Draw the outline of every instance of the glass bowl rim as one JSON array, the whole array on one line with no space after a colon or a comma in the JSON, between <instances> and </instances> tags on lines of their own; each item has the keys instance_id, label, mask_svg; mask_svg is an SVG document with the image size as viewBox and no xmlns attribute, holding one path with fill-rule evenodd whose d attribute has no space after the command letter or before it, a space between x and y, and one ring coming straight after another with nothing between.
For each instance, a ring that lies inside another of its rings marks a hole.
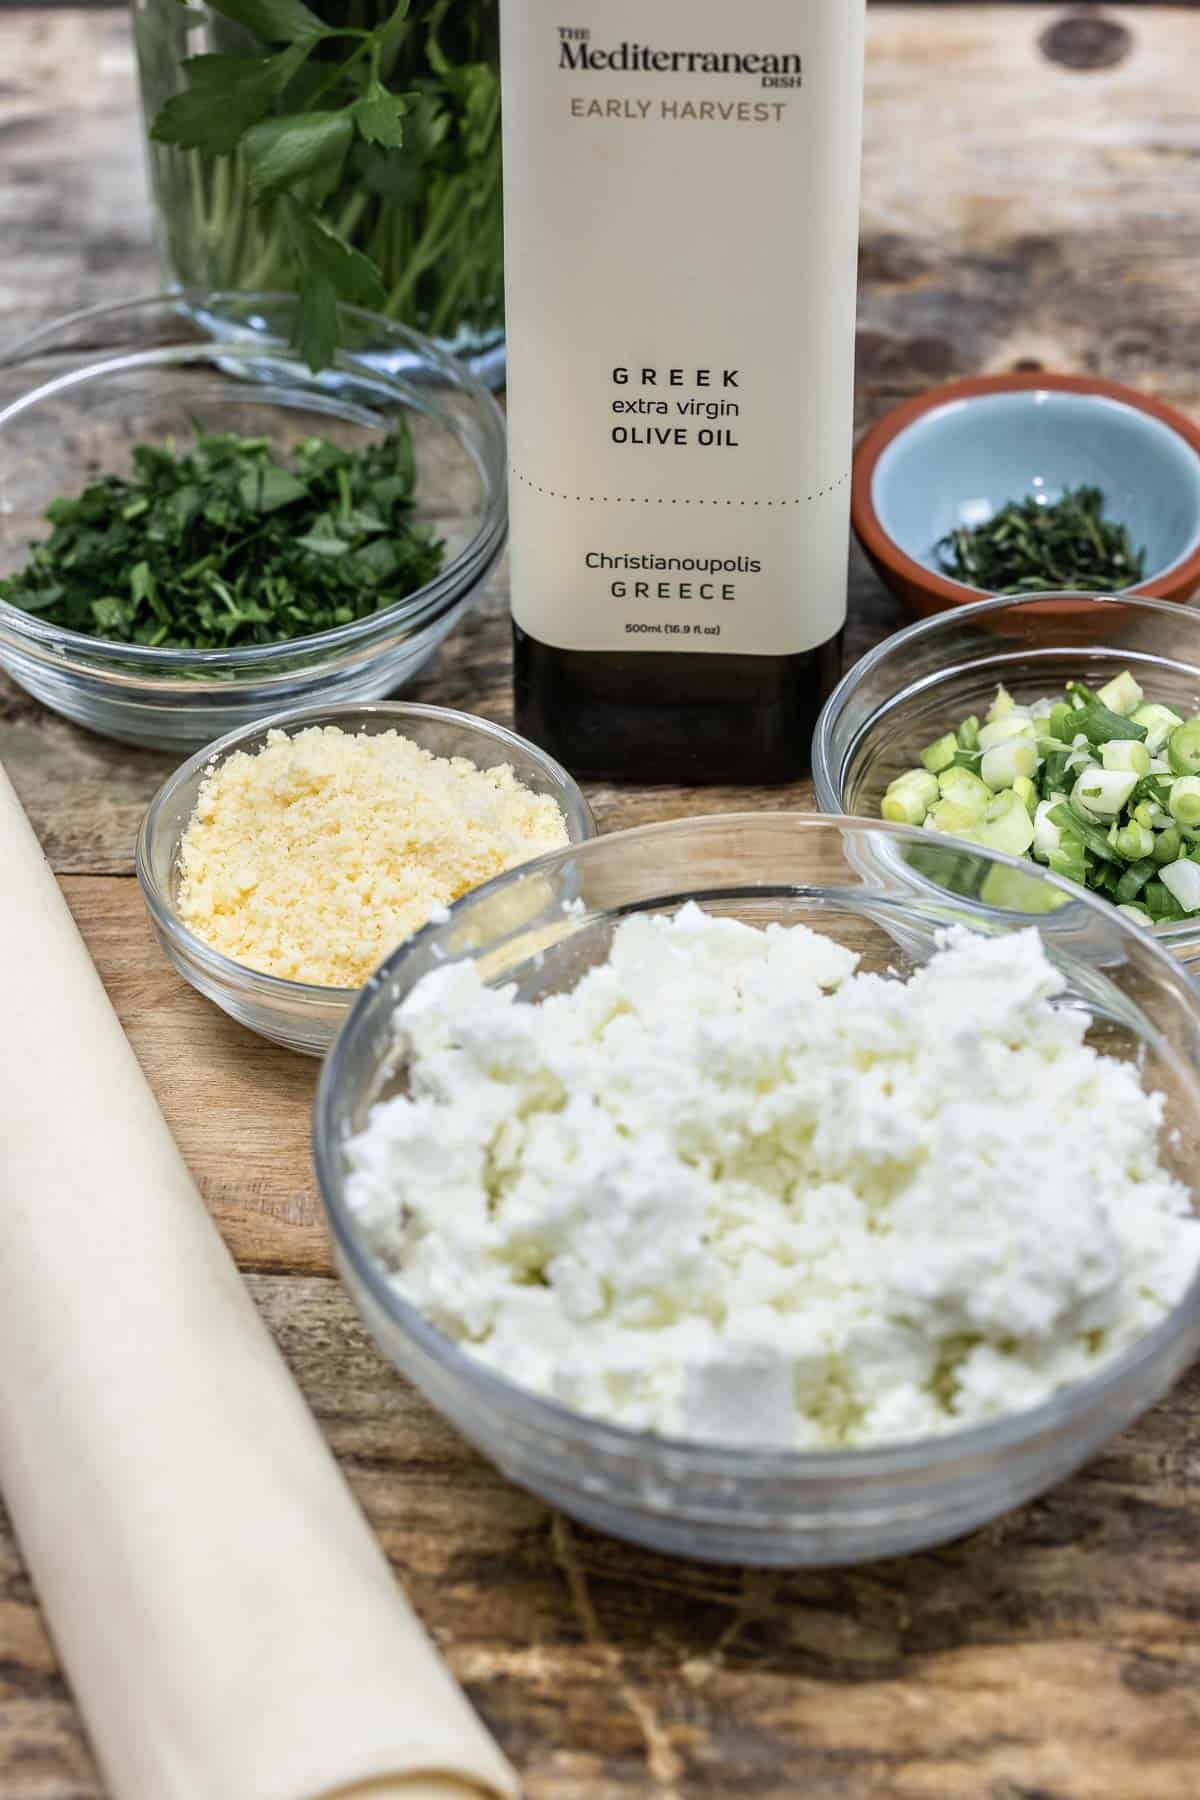
<instances>
[{"instance_id":1,"label":"glass bowl rim","mask_svg":"<svg viewBox=\"0 0 1200 1800\"><path fill-rule=\"evenodd\" d=\"M218 649L192 649L126 644L47 623L35 615L0 598L0 625L16 636L89 663L111 662L164 681L188 671L254 671L264 664L352 648L399 624L415 624L468 589L502 543L507 531L506 425L494 396L465 366L423 335L363 308L340 304L339 311L357 320L378 320L395 340L407 342L425 366L438 370L473 403L473 417L484 433L484 458L475 460L483 491L472 536L458 554L421 588L366 618L320 632L267 644ZM168 368L192 364L241 361L249 368L285 355L296 359L297 380L334 401L337 395L320 387L320 374L305 368L292 347L276 336L248 330L225 339L198 337L193 341L116 349L116 354L89 345L78 363L57 372L0 408L0 429L63 391L135 368ZM210 307L224 300L267 306L296 305L296 296L283 293L225 293L183 289L61 315L0 352L0 371L19 368L23 361L53 352L55 336L76 326L158 309L185 317L187 307ZM408 403L411 394L402 381L355 353L339 348L330 366ZM180 680L181 695L194 691L193 684Z\"/></svg>"},{"instance_id":2,"label":"glass bowl rim","mask_svg":"<svg viewBox=\"0 0 1200 1800\"><path fill-rule=\"evenodd\" d=\"M349 1046L376 991L388 983L404 958L448 932L505 886L579 858L605 854L620 843L657 840L715 826L727 829L785 821L806 832L824 828L853 836L875 833L902 843L921 844L927 836L921 829L846 815L785 810L779 812L710 814L656 822L605 834L545 855L490 880L455 902L449 921L428 924L384 961L359 993L321 1067L313 1109L313 1161L324 1211L334 1244L385 1317L409 1336L446 1374L480 1393L502 1414L615 1457L668 1459L717 1478L747 1477L785 1482L947 1473L968 1459L1019 1447L1073 1423L1105 1395L1167 1349L1185 1325L1200 1321L1200 1269L1177 1304L1151 1329L1092 1374L1059 1390L1041 1403L990 1422L921 1439L839 1450L801 1451L722 1445L634 1430L576 1410L514 1382L470 1355L395 1291L381 1263L365 1245L347 1205L331 1115ZM1155 939L1078 886L1034 865L1033 875L1147 950L1176 983L1181 966ZM1031 874L1028 862L973 845L986 862ZM1013 913L973 901L976 912L1012 919ZM1200 992L1185 975L1185 987L1193 1007L1200 1011ZM689 897L679 891L654 902L664 906ZM447 952L447 962L467 959Z\"/></svg>"},{"instance_id":3,"label":"glass bowl rim","mask_svg":"<svg viewBox=\"0 0 1200 1800\"><path fill-rule=\"evenodd\" d=\"M858 816L871 823L864 815L844 815L842 795L833 775L832 736L843 710L864 679L891 656L913 642L1010 608L1034 608L1043 603L1078 602L1078 613L1096 607L1159 615L1178 623L1182 617L1192 616L1200 633L1200 611L1178 602L1134 593L1096 594L1068 591L992 597L944 610L899 629L867 652L842 676L820 712L812 739L812 775L816 804L821 813L830 817ZM1200 929L1200 914L1193 918L1170 922L1154 928L1155 941L1167 944L1191 939ZM1024 873L1050 874L1043 865L1018 859ZM878 708L855 739L854 748L869 734L879 713ZM941 673L923 680L923 692L936 687L944 678ZM1079 645L1081 656L1104 646ZM1200 660L1193 665L1200 685ZM1200 635L1196 643L1200 658Z\"/></svg>"},{"instance_id":4,"label":"glass bowl rim","mask_svg":"<svg viewBox=\"0 0 1200 1800\"><path fill-rule=\"evenodd\" d=\"M596 825L585 796L569 772L541 748L503 725L454 709L426 703L397 701L365 702L345 701L286 709L241 726L194 752L159 787L142 817L136 842L134 871L152 920L168 939L225 986L236 984L251 987L263 1000L293 1003L320 1003L350 1009L363 989L319 986L257 970L228 957L186 927L154 873L151 847L162 833L164 816L181 787L211 762L220 761L252 739L276 729L290 731L312 724L336 724L347 715L384 718L403 734L404 720L428 720L457 726L503 749L517 750L540 766L562 786L561 803L571 848L596 837ZM389 961L427 927L422 927L388 956ZM487 887L504 876L490 878Z\"/></svg>"}]
</instances>

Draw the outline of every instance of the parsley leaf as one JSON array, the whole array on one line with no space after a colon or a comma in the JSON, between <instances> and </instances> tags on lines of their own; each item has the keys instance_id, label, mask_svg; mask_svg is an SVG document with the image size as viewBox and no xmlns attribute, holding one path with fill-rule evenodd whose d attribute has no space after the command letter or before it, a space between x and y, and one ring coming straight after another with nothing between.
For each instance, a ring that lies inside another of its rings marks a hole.
<instances>
[{"instance_id":1,"label":"parsley leaf","mask_svg":"<svg viewBox=\"0 0 1200 1800\"><path fill-rule=\"evenodd\" d=\"M241 25L267 43L294 43L323 36L327 29L323 22L299 0L208 0L210 9Z\"/></svg>"},{"instance_id":2,"label":"parsley leaf","mask_svg":"<svg viewBox=\"0 0 1200 1800\"><path fill-rule=\"evenodd\" d=\"M333 159L340 159L353 138L354 122L350 110L297 113L262 120L245 134L241 147L249 163L255 194L261 195L297 180Z\"/></svg>"},{"instance_id":3,"label":"parsley leaf","mask_svg":"<svg viewBox=\"0 0 1200 1800\"><path fill-rule=\"evenodd\" d=\"M238 484L238 497L245 510L268 515L304 496L309 492L307 484L289 471L273 463L258 461L247 471Z\"/></svg>"},{"instance_id":4,"label":"parsley leaf","mask_svg":"<svg viewBox=\"0 0 1200 1800\"><path fill-rule=\"evenodd\" d=\"M403 145L403 118L408 109L407 102L403 97L391 94L376 80L371 82L366 94L351 109L359 132L364 140L388 148L397 148Z\"/></svg>"},{"instance_id":5,"label":"parsley leaf","mask_svg":"<svg viewBox=\"0 0 1200 1800\"><path fill-rule=\"evenodd\" d=\"M288 227L300 276L296 333L298 349L313 369L325 368L332 359L338 342L337 304L340 299L367 307L382 305L387 299L376 266L360 252L353 249L337 233L293 200L287 207Z\"/></svg>"},{"instance_id":6,"label":"parsley leaf","mask_svg":"<svg viewBox=\"0 0 1200 1800\"><path fill-rule=\"evenodd\" d=\"M314 39L270 57L252 58L213 53L187 59L183 65L189 84L186 91L167 100L154 121L150 135L156 141L217 155L232 154L244 134L261 120L306 59Z\"/></svg>"}]
</instances>

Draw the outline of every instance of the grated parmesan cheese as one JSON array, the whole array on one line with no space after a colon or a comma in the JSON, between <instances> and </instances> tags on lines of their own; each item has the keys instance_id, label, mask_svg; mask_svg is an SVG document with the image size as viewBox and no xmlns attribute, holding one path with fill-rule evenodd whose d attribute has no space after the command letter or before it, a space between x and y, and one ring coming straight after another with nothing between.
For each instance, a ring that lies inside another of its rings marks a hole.
<instances>
[{"instance_id":1,"label":"grated parmesan cheese","mask_svg":"<svg viewBox=\"0 0 1200 1800\"><path fill-rule=\"evenodd\" d=\"M336 726L311 726L291 736L276 729L257 753L236 752L207 772L181 845L179 915L188 928L214 948L247 967L308 984L347 988L359 986L396 946L463 893L511 867L568 843L565 821L555 800L524 787L507 764L483 770L466 758L438 758L393 730L374 735L346 733Z\"/></svg>"}]
</instances>

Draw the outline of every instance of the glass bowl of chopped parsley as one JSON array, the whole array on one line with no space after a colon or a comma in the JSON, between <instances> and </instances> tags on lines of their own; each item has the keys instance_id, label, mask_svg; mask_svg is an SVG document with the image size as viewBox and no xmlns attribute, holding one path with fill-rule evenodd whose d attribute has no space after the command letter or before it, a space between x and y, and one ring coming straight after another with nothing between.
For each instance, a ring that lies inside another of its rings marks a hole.
<instances>
[{"instance_id":1,"label":"glass bowl of chopped parsley","mask_svg":"<svg viewBox=\"0 0 1200 1800\"><path fill-rule=\"evenodd\" d=\"M379 341L374 320L353 308L342 308L343 346L327 369L315 374L289 349L293 298L238 296L245 328L216 343L191 321L211 295L161 298L77 314L39 332L0 359L0 667L42 702L83 726L131 743L175 749L194 748L285 707L383 698L414 677L464 612L503 550L506 528L504 420L490 394L454 360L414 332L384 321L394 352L386 371L363 360L355 348Z\"/></svg>"},{"instance_id":2,"label":"glass bowl of chopped parsley","mask_svg":"<svg viewBox=\"0 0 1200 1800\"><path fill-rule=\"evenodd\" d=\"M962 847L976 845L1025 861L1097 894L1160 937L1185 963L1200 958L1200 612L1177 604L1132 596L1054 595L985 601L938 615L898 633L860 661L841 681L818 722L813 745L814 784L820 809L925 827L929 846L922 854L930 884L961 891ZM1000 875L986 899L1020 910L1021 898Z\"/></svg>"}]
</instances>

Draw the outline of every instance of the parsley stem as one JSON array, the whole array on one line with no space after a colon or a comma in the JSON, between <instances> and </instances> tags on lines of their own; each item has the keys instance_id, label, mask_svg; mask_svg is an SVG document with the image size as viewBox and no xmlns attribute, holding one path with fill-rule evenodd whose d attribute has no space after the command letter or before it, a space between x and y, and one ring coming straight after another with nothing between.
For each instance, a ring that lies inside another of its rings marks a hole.
<instances>
[{"instance_id":1,"label":"parsley stem","mask_svg":"<svg viewBox=\"0 0 1200 1800\"><path fill-rule=\"evenodd\" d=\"M441 186L427 219L424 232L411 254L400 280L393 289L388 303L390 309L400 310L409 298L422 274L436 262L441 251L446 224L452 217L459 190L457 182L452 178Z\"/></svg>"},{"instance_id":2,"label":"parsley stem","mask_svg":"<svg viewBox=\"0 0 1200 1800\"><path fill-rule=\"evenodd\" d=\"M374 34L368 33L342 34L362 36L363 40L351 54L339 64L335 65L327 79L320 83L308 99L306 110L318 110L318 104L371 48L374 41Z\"/></svg>"},{"instance_id":3,"label":"parsley stem","mask_svg":"<svg viewBox=\"0 0 1200 1800\"><path fill-rule=\"evenodd\" d=\"M334 228L340 236L349 240L353 235L369 203L370 196L360 190L347 198L340 213L334 222Z\"/></svg>"}]
</instances>

